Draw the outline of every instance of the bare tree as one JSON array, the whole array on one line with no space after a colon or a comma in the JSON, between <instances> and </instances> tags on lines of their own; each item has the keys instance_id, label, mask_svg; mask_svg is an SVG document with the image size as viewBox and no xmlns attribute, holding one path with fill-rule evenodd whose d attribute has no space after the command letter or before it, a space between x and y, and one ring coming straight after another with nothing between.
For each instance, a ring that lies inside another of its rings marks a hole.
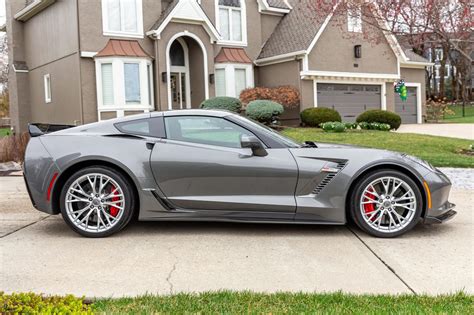
<instances>
[{"instance_id":1,"label":"bare tree","mask_svg":"<svg viewBox=\"0 0 474 315\"><path fill-rule=\"evenodd\" d=\"M473 48L474 36L474 24L473 20L474 4L473 0L310 0L309 6L311 10L316 10L319 19L325 19L328 15L345 17L357 16L367 25L372 27L363 27L364 38L372 41L379 42L382 36L388 35L403 36L414 51L420 54L427 49L437 47L442 48L444 52L440 70L440 94L444 95L445 86L443 77L445 70L444 66L451 51L455 52L457 66L463 68L459 72L462 85L461 96L464 102L467 100L470 87L472 60L471 56ZM373 32L374 28L379 32Z\"/></svg>"},{"instance_id":2,"label":"bare tree","mask_svg":"<svg viewBox=\"0 0 474 315\"><path fill-rule=\"evenodd\" d=\"M8 116L9 110L9 104L8 83L8 73L9 69L8 56L8 51L7 38L6 34L2 34L0 38L0 117Z\"/></svg>"}]
</instances>

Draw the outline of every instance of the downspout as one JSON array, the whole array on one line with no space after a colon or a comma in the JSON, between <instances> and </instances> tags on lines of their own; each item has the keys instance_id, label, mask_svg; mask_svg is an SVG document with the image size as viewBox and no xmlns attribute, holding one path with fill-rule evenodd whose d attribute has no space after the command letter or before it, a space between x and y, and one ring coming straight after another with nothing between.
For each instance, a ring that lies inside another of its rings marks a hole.
<instances>
[{"instance_id":1,"label":"downspout","mask_svg":"<svg viewBox=\"0 0 474 315\"><path fill-rule=\"evenodd\" d=\"M83 91L82 90L82 77L81 56L81 43L80 32L79 11L79 0L76 0L76 7L77 29L77 45L78 49L77 54L79 70L79 87L80 95L79 93L80 109L80 120L81 118L80 125L84 124L83 96L82 95Z\"/></svg>"}]
</instances>

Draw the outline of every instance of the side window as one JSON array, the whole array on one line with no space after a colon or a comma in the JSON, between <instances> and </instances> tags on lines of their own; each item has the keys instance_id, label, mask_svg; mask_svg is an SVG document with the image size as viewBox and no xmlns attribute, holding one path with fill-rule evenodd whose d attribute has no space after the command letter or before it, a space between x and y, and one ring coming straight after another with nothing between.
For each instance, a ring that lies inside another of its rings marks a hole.
<instances>
[{"instance_id":1,"label":"side window","mask_svg":"<svg viewBox=\"0 0 474 315\"><path fill-rule=\"evenodd\" d=\"M135 135L139 135L153 137L162 138L166 137L164 128L163 119L162 117L154 117L156 118L139 119L115 124L116 128L123 133L128 134Z\"/></svg>"},{"instance_id":2,"label":"side window","mask_svg":"<svg viewBox=\"0 0 474 315\"><path fill-rule=\"evenodd\" d=\"M240 139L241 135L253 135L251 132L233 123L222 118L202 116L177 116L173 117L165 117L165 122L167 138L173 140L184 141L194 143L204 144L220 146L232 148L241 148Z\"/></svg>"}]
</instances>

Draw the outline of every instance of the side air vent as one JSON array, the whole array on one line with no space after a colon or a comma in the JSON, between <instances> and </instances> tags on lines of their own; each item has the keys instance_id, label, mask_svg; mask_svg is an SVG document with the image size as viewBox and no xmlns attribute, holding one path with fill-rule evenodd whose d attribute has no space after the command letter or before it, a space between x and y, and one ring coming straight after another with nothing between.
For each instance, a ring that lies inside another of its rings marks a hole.
<instances>
[{"instance_id":1,"label":"side air vent","mask_svg":"<svg viewBox=\"0 0 474 315\"><path fill-rule=\"evenodd\" d=\"M345 162L338 162L336 167L334 168L337 169L337 172L327 174L325 178L320 182L312 192L314 195L318 195L331 181L347 164L347 162L343 161Z\"/></svg>"}]
</instances>

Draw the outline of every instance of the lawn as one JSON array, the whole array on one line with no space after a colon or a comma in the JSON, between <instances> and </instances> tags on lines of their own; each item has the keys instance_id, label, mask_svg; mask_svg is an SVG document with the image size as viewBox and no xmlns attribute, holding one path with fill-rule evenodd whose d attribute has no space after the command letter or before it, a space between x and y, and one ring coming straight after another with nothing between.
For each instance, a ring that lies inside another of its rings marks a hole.
<instances>
[{"instance_id":1,"label":"lawn","mask_svg":"<svg viewBox=\"0 0 474 315\"><path fill-rule=\"evenodd\" d=\"M9 135L10 131L10 128L0 128L0 137L1 137Z\"/></svg>"},{"instance_id":2,"label":"lawn","mask_svg":"<svg viewBox=\"0 0 474 315\"><path fill-rule=\"evenodd\" d=\"M320 142L342 143L390 150L407 153L421 158L431 163L436 166L453 167L461 167L474 168L474 156L469 156L459 153L460 150L468 148L473 141L426 135L412 134L379 131L353 130L342 133L330 133L314 128L288 128L283 131L283 134L292 138L299 142L307 140L311 141Z\"/></svg>"},{"instance_id":3,"label":"lawn","mask_svg":"<svg viewBox=\"0 0 474 315\"><path fill-rule=\"evenodd\" d=\"M453 313L464 314L474 314L474 297L463 294L459 294L435 297L407 295L394 296L382 295L351 295L339 293L326 294L302 293L287 293L265 294L246 292L218 292L216 293L188 294L180 294L169 296L146 296L135 298L128 298L105 300L99 300L92 306L95 311L107 313L134 314L138 313L145 314L157 313L172 314L198 313L203 314L277 314L288 313L292 314L315 313L342 314L383 314L394 313L413 314L428 313L449 314Z\"/></svg>"},{"instance_id":4,"label":"lawn","mask_svg":"<svg viewBox=\"0 0 474 315\"><path fill-rule=\"evenodd\" d=\"M453 105L448 108L451 109L454 113L454 115L445 116L443 120L443 122L456 123L474 123L474 106L472 105L466 105L465 108L465 117L462 117L462 105Z\"/></svg>"}]
</instances>

